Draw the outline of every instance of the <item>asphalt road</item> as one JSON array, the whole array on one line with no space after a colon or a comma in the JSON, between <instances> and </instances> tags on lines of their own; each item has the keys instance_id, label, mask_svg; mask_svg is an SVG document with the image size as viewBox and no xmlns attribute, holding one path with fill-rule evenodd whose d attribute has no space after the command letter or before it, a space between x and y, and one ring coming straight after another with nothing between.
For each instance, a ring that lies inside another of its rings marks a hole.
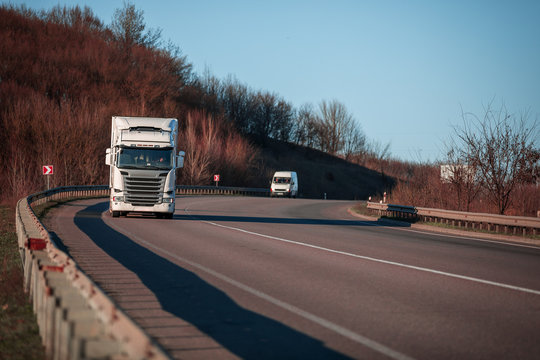
<instances>
[{"instance_id":1,"label":"asphalt road","mask_svg":"<svg viewBox=\"0 0 540 360\"><path fill-rule=\"evenodd\" d=\"M46 223L84 270L175 358L316 359L366 358L371 359L540 359L540 248L437 234L363 221L348 214L352 202L315 200L201 196L178 198L173 221L136 215L126 218L111 218L106 212L108 204L103 200L86 200L69 203L52 212Z\"/></svg>"}]
</instances>

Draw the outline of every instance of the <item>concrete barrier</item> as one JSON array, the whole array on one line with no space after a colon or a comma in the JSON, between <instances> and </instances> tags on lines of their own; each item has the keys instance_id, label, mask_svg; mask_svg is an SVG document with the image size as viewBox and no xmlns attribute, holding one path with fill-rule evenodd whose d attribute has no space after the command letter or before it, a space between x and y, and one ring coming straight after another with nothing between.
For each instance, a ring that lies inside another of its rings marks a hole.
<instances>
[{"instance_id":1,"label":"concrete barrier","mask_svg":"<svg viewBox=\"0 0 540 360\"><path fill-rule=\"evenodd\" d=\"M136 324L95 284L78 267L76 263L58 248L34 213L31 204L42 204L48 201L75 197L108 196L108 187L65 187L34 194L18 201L16 212L16 224L19 248L24 270L24 288L31 299L48 359L148 359L156 360L170 359L169 355Z\"/></svg>"},{"instance_id":2,"label":"concrete barrier","mask_svg":"<svg viewBox=\"0 0 540 360\"><path fill-rule=\"evenodd\" d=\"M36 216L32 206L45 204L50 201L60 201L72 198L101 197L108 197L110 192L108 185L96 186L72 186L60 187L30 195L18 201L16 212L16 228L20 255L22 260L24 276L24 289L31 299L45 349L47 358L56 360L81 359L149 359L153 360L170 359L169 355L136 324L89 278L81 271L75 262L56 245L43 225ZM269 196L269 189L201 186L177 186L176 194Z\"/></svg>"}]
</instances>

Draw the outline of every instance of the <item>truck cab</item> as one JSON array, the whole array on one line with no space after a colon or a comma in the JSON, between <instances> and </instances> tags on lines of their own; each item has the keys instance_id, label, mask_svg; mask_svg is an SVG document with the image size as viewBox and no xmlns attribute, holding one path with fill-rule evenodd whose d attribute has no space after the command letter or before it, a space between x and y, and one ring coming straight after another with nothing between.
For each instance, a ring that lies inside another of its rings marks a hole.
<instances>
[{"instance_id":1,"label":"truck cab","mask_svg":"<svg viewBox=\"0 0 540 360\"><path fill-rule=\"evenodd\" d=\"M159 217L172 218L175 208L176 172L177 168L183 167L183 151L176 155L177 129L177 119L166 118L122 117L116 116L112 118L111 147L106 152L106 164L110 166L110 212L113 217L124 216L131 212L152 213Z\"/></svg>"}]
</instances>

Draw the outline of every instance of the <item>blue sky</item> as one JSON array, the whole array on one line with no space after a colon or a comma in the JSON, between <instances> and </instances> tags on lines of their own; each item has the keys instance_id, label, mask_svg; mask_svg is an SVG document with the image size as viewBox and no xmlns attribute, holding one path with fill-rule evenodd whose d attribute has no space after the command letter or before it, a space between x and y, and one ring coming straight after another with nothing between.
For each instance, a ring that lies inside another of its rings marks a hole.
<instances>
[{"instance_id":1,"label":"blue sky","mask_svg":"<svg viewBox=\"0 0 540 360\"><path fill-rule=\"evenodd\" d=\"M443 158L444 143L452 134L452 126L461 124L461 109L482 116L484 107L492 101L497 108L503 101L510 113L520 114L528 110L530 122L540 118L540 1L482 1L478 0L460 1L293 1L208 1L150 1L132 0L138 9L143 10L147 27L161 28L163 38L177 44L199 75L207 69L220 79L232 75L255 90L264 90L277 93L297 107L305 103L317 104L322 100L337 100L343 103L362 127L368 138L384 144L390 143L392 156L403 160L432 161ZM123 0L41 0L15 1L11 4L24 4L35 9L50 8L55 5L88 5L105 24L110 24L115 8L123 8Z\"/></svg>"}]
</instances>

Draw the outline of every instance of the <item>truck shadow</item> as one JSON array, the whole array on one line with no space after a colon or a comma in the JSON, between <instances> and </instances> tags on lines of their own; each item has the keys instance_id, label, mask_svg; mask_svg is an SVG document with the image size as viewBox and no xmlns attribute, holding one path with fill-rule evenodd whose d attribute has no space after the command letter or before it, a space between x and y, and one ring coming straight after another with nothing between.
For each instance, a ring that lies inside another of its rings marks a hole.
<instances>
[{"instance_id":1,"label":"truck shadow","mask_svg":"<svg viewBox=\"0 0 540 360\"><path fill-rule=\"evenodd\" d=\"M411 227L410 223L402 221L396 221L381 219L376 221L364 220L344 220L322 219L296 218L268 217L237 216L217 215L201 215L195 214L191 215L181 215L175 214L172 219L179 220L189 220L210 221L233 222L256 223L294 224L297 225L315 225L338 226L374 226L397 227Z\"/></svg>"},{"instance_id":2,"label":"truck shadow","mask_svg":"<svg viewBox=\"0 0 540 360\"><path fill-rule=\"evenodd\" d=\"M241 307L225 293L202 279L197 275L139 245L126 236L109 227L101 218L101 213L107 209L108 203L102 202L77 212L74 221L77 227L87 235L92 241L109 255L138 276L146 287L155 295L164 310L190 323L237 356L244 359L349 359L346 356L326 347L322 342L270 318Z\"/></svg>"}]
</instances>

